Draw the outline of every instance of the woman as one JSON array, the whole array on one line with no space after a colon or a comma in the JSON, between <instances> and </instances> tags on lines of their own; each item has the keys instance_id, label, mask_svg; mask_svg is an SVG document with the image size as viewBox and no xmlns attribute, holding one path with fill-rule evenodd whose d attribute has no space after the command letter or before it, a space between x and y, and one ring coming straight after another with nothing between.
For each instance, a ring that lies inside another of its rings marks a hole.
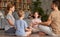
<instances>
[{"instance_id":1,"label":"woman","mask_svg":"<svg viewBox=\"0 0 60 37\"><path fill-rule=\"evenodd\" d=\"M6 25L5 28L6 33L14 34L15 32L14 26L15 20L12 14L13 13L15 9L15 5L10 3L7 5L7 11L5 13L7 21L9 25Z\"/></svg>"}]
</instances>

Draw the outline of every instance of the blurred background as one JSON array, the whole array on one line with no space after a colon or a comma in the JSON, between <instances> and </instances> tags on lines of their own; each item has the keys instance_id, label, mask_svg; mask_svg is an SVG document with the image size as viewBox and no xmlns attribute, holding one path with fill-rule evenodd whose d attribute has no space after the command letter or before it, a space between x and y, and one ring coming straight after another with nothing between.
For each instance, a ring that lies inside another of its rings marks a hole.
<instances>
[{"instance_id":1,"label":"blurred background","mask_svg":"<svg viewBox=\"0 0 60 37\"><path fill-rule=\"evenodd\" d=\"M5 16L4 15L7 5L9 2L15 4L16 9L13 15L14 15L15 19L19 19L18 18L16 13L19 11L17 10L23 9L25 11L29 10L33 13L35 11L39 11L40 15L43 16L42 19L42 21L46 21L51 11L51 6L50 8L52 1L53 0L0 0L0 30L2 28L3 30L5 22L4 19ZM28 14L27 13L27 15L28 15Z\"/></svg>"}]
</instances>

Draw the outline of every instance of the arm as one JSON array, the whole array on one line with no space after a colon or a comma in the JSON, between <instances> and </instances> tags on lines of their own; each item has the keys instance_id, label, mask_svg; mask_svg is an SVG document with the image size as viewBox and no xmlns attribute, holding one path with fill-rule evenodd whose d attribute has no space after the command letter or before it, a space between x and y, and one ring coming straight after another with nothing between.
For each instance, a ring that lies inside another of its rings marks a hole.
<instances>
[{"instance_id":1,"label":"arm","mask_svg":"<svg viewBox=\"0 0 60 37\"><path fill-rule=\"evenodd\" d=\"M29 27L28 27L24 30L28 31L31 31L32 29L32 24L30 24Z\"/></svg>"},{"instance_id":2,"label":"arm","mask_svg":"<svg viewBox=\"0 0 60 37\"><path fill-rule=\"evenodd\" d=\"M25 30L27 31L31 31L30 25L29 27L25 21Z\"/></svg>"},{"instance_id":3,"label":"arm","mask_svg":"<svg viewBox=\"0 0 60 37\"><path fill-rule=\"evenodd\" d=\"M12 26L14 26L14 23L11 21L13 20L7 19L8 23Z\"/></svg>"},{"instance_id":4,"label":"arm","mask_svg":"<svg viewBox=\"0 0 60 37\"><path fill-rule=\"evenodd\" d=\"M30 23L29 26L29 28L32 28L32 23Z\"/></svg>"},{"instance_id":5,"label":"arm","mask_svg":"<svg viewBox=\"0 0 60 37\"><path fill-rule=\"evenodd\" d=\"M24 29L27 31L31 31L31 29L29 28Z\"/></svg>"},{"instance_id":6,"label":"arm","mask_svg":"<svg viewBox=\"0 0 60 37\"><path fill-rule=\"evenodd\" d=\"M51 14L46 22L41 22L40 24L48 26L51 24L52 21Z\"/></svg>"},{"instance_id":7,"label":"arm","mask_svg":"<svg viewBox=\"0 0 60 37\"><path fill-rule=\"evenodd\" d=\"M11 15L8 14L6 17L8 23L12 26L14 26L14 23L11 18L12 18Z\"/></svg>"},{"instance_id":8,"label":"arm","mask_svg":"<svg viewBox=\"0 0 60 37\"><path fill-rule=\"evenodd\" d=\"M51 24L52 20L49 20L45 22L41 22L40 24L49 26Z\"/></svg>"}]
</instances>

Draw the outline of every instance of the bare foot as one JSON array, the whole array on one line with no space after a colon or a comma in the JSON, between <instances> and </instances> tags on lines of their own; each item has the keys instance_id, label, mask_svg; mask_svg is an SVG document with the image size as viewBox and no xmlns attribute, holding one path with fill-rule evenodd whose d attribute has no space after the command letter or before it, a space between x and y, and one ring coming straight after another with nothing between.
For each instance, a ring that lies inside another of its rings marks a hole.
<instances>
[{"instance_id":1,"label":"bare foot","mask_svg":"<svg viewBox=\"0 0 60 37\"><path fill-rule=\"evenodd\" d=\"M45 36L47 35L43 32L39 32L39 36Z\"/></svg>"}]
</instances>

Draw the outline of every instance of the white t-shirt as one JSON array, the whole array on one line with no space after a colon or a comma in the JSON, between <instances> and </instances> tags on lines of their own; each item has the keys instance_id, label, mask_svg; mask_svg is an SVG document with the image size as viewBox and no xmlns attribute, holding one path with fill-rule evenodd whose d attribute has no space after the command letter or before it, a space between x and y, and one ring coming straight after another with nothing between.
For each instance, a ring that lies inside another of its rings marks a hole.
<instances>
[{"instance_id":1,"label":"white t-shirt","mask_svg":"<svg viewBox=\"0 0 60 37\"><path fill-rule=\"evenodd\" d=\"M33 27L32 28L33 32L39 31L39 26L38 28L39 25L35 23L38 22L38 23L41 22L41 19L37 18L38 19L33 19L31 23L32 23ZM35 25L34 26L34 24L35 24Z\"/></svg>"}]
</instances>

